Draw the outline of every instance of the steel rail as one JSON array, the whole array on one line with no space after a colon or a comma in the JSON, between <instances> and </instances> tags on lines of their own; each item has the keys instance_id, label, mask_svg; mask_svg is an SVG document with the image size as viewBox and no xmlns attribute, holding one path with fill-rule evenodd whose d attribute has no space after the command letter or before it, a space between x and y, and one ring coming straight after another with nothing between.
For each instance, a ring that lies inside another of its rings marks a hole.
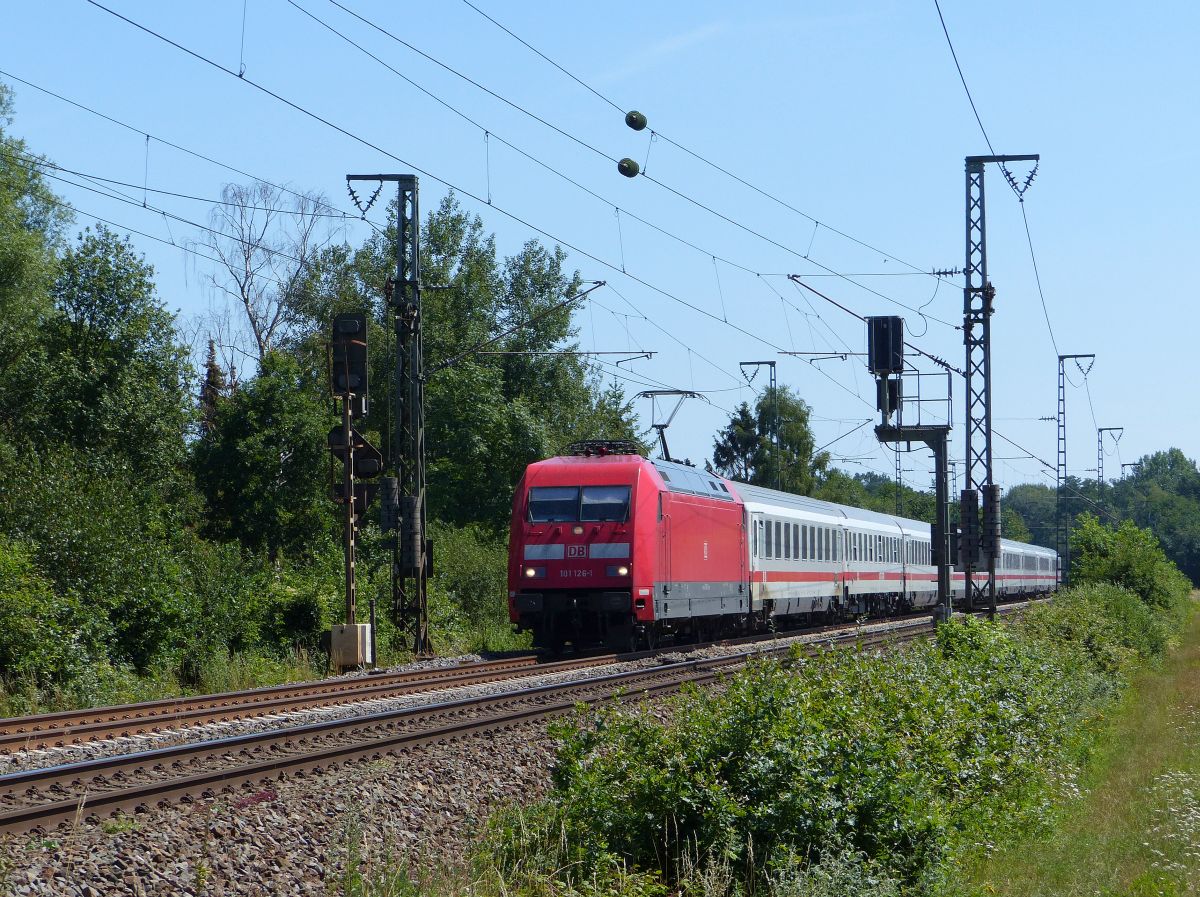
<instances>
[{"instance_id":1,"label":"steel rail","mask_svg":"<svg viewBox=\"0 0 1200 897\"><path fill-rule=\"evenodd\" d=\"M594 704L611 699L631 688L629 696L636 697L676 690L687 682L704 682L719 678L723 669L752 659L791 651L791 644L740 652L723 657L678 661L653 668L609 674L589 679L523 689L483 698L467 699L213 741L116 756L0 776L0 794L9 799L83 786L81 794L0 811L0 831L11 832L50 827L125 810L142 810L182 796L204 796L235 787L253 787L280 774L322 770L349 760L407 751L429 743L454 741L480 732L504 729L567 712L580 703ZM933 629L932 621L923 619L865 633L856 629L800 645L810 653L828 645L852 643L865 647L913 640ZM253 753L260 755L243 764L166 777L109 790L90 792L86 780L103 787L134 775L182 770L182 766ZM450 717L450 721L434 728L395 730L399 723L427 721L437 717ZM311 740L353 736L349 743L307 746ZM491 717L462 719L469 713L491 711ZM573 693L599 689L600 695L568 697ZM366 737L368 730L386 733ZM531 700L544 703L527 706Z\"/></svg>"},{"instance_id":2,"label":"steel rail","mask_svg":"<svg viewBox=\"0 0 1200 897\"><path fill-rule=\"evenodd\" d=\"M498 680L510 675L540 675L650 657L676 650L672 645L654 650L584 656L544 663L532 655L422 670L294 683L238 691L0 719L0 754L82 744L112 738L154 733L183 726L240 720L279 712L343 704ZM717 645L751 644L776 637L817 634L845 629L846 623L797 629L786 633L758 634L685 646L691 650Z\"/></svg>"}]
</instances>

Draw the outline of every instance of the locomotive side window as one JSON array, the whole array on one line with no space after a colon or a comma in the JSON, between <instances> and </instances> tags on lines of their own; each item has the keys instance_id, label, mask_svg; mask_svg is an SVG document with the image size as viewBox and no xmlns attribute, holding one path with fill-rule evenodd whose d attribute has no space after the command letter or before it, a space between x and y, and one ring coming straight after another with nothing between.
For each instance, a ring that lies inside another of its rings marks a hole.
<instances>
[{"instance_id":1,"label":"locomotive side window","mask_svg":"<svg viewBox=\"0 0 1200 897\"><path fill-rule=\"evenodd\" d=\"M557 522L573 522L578 519L580 487L532 487L529 494L529 520L534 523Z\"/></svg>"},{"instance_id":2,"label":"locomotive side window","mask_svg":"<svg viewBox=\"0 0 1200 897\"><path fill-rule=\"evenodd\" d=\"M589 522L625 522L628 518L628 514L631 490L629 486L584 486L582 492L582 499L579 520Z\"/></svg>"}]
</instances>

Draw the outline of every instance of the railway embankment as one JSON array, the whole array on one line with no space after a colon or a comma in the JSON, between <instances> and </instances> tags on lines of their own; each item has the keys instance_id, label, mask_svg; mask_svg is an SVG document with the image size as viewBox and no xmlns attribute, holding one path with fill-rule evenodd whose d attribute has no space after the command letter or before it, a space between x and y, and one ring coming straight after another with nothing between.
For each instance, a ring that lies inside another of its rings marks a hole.
<instances>
[{"instance_id":1,"label":"railway embankment","mask_svg":"<svg viewBox=\"0 0 1200 897\"><path fill-rule=\"evenodd\" d=\"M689 693L668 703L668 712L625 707L588 709L554 730L561 742L546 797L494 815L471 861L449 876L394 866L354 869L353 888L363 894L442 893L509 894L768 894L955 895L991 892L982 871L1023 846L1060 831L1082 800L1101 799L1096 771L1115 750L1114 715L1131 706L1148 671L1187 662L1191 639L1189 586L1154 546L1115 531L1088 528L1076 558L1080 584L1011 626L962 619L942 628L936 639L899 651L829 652L813 657L755 664L729 678L725 689ZM1142 835L1147 856L1178 857L1194 853L1192 780L1164 769L1143 781L1148 807Z\"/></svg>"},{"instance_id":2,"label":"railway embankment","mask_svg":"<svg viewBox=\"0 0 1200 897\"><path fill-rule=\"evenodd\" d=\"M1143 670L1106 721L1100 749L1082 778L1082 792L1064 810L1056 825L1048 832L1022 840L990 856L979 858L963 870L957 892L963 895L1002 894L1017 897L1040 894L1073 895L1174 895L1200 892L1200 604L1183 630L1180 646L1158 667Z\"/></svg>"}]
</instances>

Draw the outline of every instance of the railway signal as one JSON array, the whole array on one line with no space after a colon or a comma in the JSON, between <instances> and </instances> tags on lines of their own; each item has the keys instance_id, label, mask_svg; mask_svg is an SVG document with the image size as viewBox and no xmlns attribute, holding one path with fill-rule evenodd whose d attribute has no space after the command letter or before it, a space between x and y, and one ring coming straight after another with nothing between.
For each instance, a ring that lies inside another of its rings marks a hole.
<instances>
[{"instance_id":1,"label":"railway signal","mask_svg":"<svg viewBox=\"0 0 1200 897\"><path fill-rule=\"evenodd\" d=\"M914 442L923 443L933 451L935 463L935 519L931 527L930 553L932 563L937 567L937 605L935 609L935 621L948 620L951 614L951 567L955 559L951 550L952 534L949 523L948 458L948 436L951 428L948 423L925 424L920 420L921 400L916 401L918 421L905 423L902 378L906 371L904 355L904 323L902 317L867 317L868 335L868 369L877 379L877 394L880 423L874 430L881 443L906 444L910 451ZM949 407L950 393L948 386L946 402Z\"/></svg>"},{"instance_id":2,"label":"railway signal","mask_svg":"<svg viewBox=\"0 0 1200 897\"><path fill-rule=\"evenodd\" d=\"M353 426L353 421L366 415L368 408L367 353L367 321L365 313L344 313L334 317L332 324L330 381L333 393L342 400L342 422L330 431L328 441L332 454L343 463L341 483L334 487L333 498L344 506L343 532L345 583L345 625L334 626L331 636L331 664L339 669L355 667L374 662L373 627L358 624L356 618L356 544L359 522L378 487L374 484L358 482L360 478L372 478L382 473L383 457Z\"/></svg>"}]
</instances>

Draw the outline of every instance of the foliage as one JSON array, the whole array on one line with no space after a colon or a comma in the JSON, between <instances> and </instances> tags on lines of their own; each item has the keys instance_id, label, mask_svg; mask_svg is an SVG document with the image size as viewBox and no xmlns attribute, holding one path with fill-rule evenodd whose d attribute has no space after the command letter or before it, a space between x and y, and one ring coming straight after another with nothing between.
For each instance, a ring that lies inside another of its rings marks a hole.
<instances>
[{"instance_id":1,"label":"foliage","mask_svg":"<svg viewBox=\"0 0 1200 897\"><path fill-rule=\"evenodd\" d=\"M37 330L52 311L49 293L53 277L56 250L69 217L47 187L38 164L44 160L30 153L24 142L6 132L13 116L13 94L6 85L0 83L0 426L19 415L27 403L26 391L30 382L30 367L38 364L41 355Z\"/></svg>"},{"instance_id":2,"label":"foliage","mask_svg":"<svg viewBox=\"0 0 1200 897\"><path fill-rule=\"evenodd\" d=\"M804 495L811 494L818 476L827 468L829 461L827 453L816 453L810 423L811 408L786 386L766 389L757 400L753 412L744 401L733 413L730 422L714 440L713 465L722 475L755 485L766 486Z\"/></svg>"},{"instance_id":3,"label":"foliage","mask_svg":"<svg viewBox=\"0 0 1200 897\"><path fill-rule=\"evenodd\" d=\"M0 537L0 669L11 678L44 686L52 677L64 675L73 659L73 639L66 629L63 603L56 602L51 583L37 570L27 547Z\"/></svg>"},{"instance_id":4,"label":"foliage","mask_svg":"<svg viewBox=\"0 0 1200 897\"><path fill-rule=\"evenodd\" d=\"M193 449L197 481L206 501L206 529L213 538L238 541L252 550L265 552L273 559L283 555L308 556L310 546L333 528L335 507L328 494L330 456L327 446L327 432L335 422L330 405L311 371L305 371L291 355L271 351L263 357L259 375L229 397L217 403L209 425Z\"/></svg>"},{"instance_id":5,"label":"foliage","mask_svg":"<svg viewBox=\"0 0 1200 897\"><path fill-rule=\"evenodd\" d=\"M1127 520L1117 527L1104 526L1096 517L1085 513L1079 518L1071 539L1073 581L1080 583L1110 582L1131 590L1150 606L1165 610L1179 610L1187 599L1192 587L1190 582L1166 556L1154 534Z\"/></svg>"},{"instance_id":6,"label":"foliage","mask_svg":"<svg viewBox=\"0 0 1200 897\"><path fill-rule=\"evenodd\" d=\"M632 406L618 385L605 386L581 356L560 353L576 349L573 305L557 307L582 289L578 275L564 270L565 252L530 241L511 257L498 258L494 237L485 233L481 218L464 213L452 194L427 216L422 229L422 279L429 288L421 292L426 372L426 413L430 517L458 527L476 524L502 530L511 508L512 490L528 463L562 451L572 441L591 438L636 438ZM383 303L383 286L394 271L394 224L356 249L330 246L315 263L297 297L305 334L294 342L296 356L324 375L323 344L330 317L339 310L366 309L370 318L370 374L376 398L363 430L387 434L391 375L392 310Z\"/></svg>"},{"instance_id":7,"label":"foliage","mask_svg":"<svg viewBox=\"0 0 1200 897\"><path fill-rule=\"evenodd\" d=\"M89 455L110 457L138 480L162 488L181 489L186 437L191 427L190 389L193 377L186 348L180 344L173 318L155 294L152 270L128 243L101 225L80 235L78 246L68 249L60 260L52 291L56 313L43 326L44 361L34 376L36 398L23 418L24 430L41 444L66 446Z\"/></svg>"},{"instance_id":8,"label":"foliage","mask_svg":"<svg viewBox=\"0 0 1200 897\"><path fill-rule=\"evenodd\" d=\"M575 720L555 729L562 741L550 796L521 828L500 823L484 845L488 856L523 858L507 866L511 888L546 874L567 890L611 877L617 867L683 888L699 855L732 870L745 887L773 885L776 893L832 893L830 881L862 881L864 893L896 893L896 887L923 887L947 859L976 846L1037 829L1049 820L1051 800L1089 747L1097 721L1140 663L1160 655L1167 641L1168 619L1119 587L1085 586L1031 612L1018 629L961 618L940 628L937 640L888 654L824 650L811 659L755 663L715 691L691 691L669 705L666 723L643 707L580 710ZM557 865L540 866L535 858L549 852Z\"/></svg>"}]
</instances>

